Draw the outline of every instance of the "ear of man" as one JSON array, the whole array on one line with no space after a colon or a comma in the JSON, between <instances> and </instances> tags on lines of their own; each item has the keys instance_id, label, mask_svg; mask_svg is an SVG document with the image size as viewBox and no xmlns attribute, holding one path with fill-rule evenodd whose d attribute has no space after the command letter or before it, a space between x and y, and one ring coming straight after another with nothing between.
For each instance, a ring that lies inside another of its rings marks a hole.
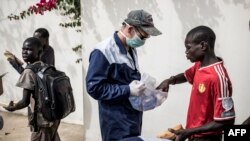
<instances>
[{"instance_id":1,"label":"ear of man","mask_svg":"<svg viewBox=\"0 0 250 141\"><path fill-rule=\"evenodd\" d=\"M200 42L201 48L201 49L205 51L206 50L209 48L208 43L206 41L202 41Z\"/></svg>"}]
</instances>

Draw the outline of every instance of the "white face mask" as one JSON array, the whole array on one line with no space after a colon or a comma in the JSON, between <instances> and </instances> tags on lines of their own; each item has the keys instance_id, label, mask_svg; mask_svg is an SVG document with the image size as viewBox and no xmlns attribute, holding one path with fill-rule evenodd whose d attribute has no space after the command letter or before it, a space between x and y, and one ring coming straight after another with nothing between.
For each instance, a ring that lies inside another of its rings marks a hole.
<instances>
[{"instance_id":1,"label":"white face mask","mask_svg":"<svg viewBox=\"0 0 250 141\"><path fill-rule=\"evenodd\" d=\"M145 44L145 40L141 40L141 39L137 34L136 32L135 34L132 38L128 38L121 30L120 32L126 39L126 43L129 47L136 48L141 46Z\"/></svg>"}]
</instances>

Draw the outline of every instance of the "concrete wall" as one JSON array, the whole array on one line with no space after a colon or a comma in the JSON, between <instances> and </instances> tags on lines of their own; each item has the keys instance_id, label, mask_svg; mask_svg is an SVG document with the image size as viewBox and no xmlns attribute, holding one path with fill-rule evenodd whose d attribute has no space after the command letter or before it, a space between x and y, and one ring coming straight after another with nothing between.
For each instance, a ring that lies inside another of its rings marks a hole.
<instances>
[{"instance_id":1,"label":"concrete wall","mask_svg":"<svg viewBox=\"0 0 250 141\"><path fill-rule=\"evenodd\" d=\"M217 55L223 57L233 84L234 94L234 99L237 117L235 123L240 124L250 113L247 105L250 101L248 94L248 84L250 77L247 72L250 70L250 58L248 57L250 42L249 22L250 12L250 0L189 0L185 1L179 0L159 0L155 1L145 0L82 0L83 26L83 32L79 34L73 29L66 29L58 26L60 22L68 20L57 12L51 12L47 13L43 16L39 15L29 17L24 20L16 21L9 21L6 17L11 13L18 13L37 2L37 0L21 0L23 1L11 0L6 1L0 0L0 53L2 54L6 50L13 52L17 57L21 58L21 49L23 41L28 37L32 36L35 29L40 27L44 27L48 29L50 33L50 43L53 47L55 51L56 61L56 67L61 70L65 71L71 79L74 91L76 103L76 111L63 121L74 123L85 124L85 141L96 141L100 140L100 136L97 101L93 100L86 92L84 81L88 64L89 53L98 42L112 35L114 31L119 29L122 21L130 10L139 9L143 9L151 13L153 16L155 24L164 34L160 36L150 38L146 43L144 47L138 49L140 68L141 72L148 73L157 79L157 84L170 76L183 71L192 65L185 57L185 48L183 43L186 33L192 28L199 25L207 25L214 29L217 35L216 48ZM184 84L171 87L168 99L159 107L151 111L144 112L143 129L142 135L146 136L154 136L159 132L178 123L185 125L186 114L189 101L191 86L187 84ZM0 55L0 73L9 72L4 78L4 93L0 98L0 103L7 103L11 100L19 100L22 96L22 89L15 87L19 74L9 65L4 56ZM83 44L83 69L81 64L76 64L75 60L80 56L70 49L82 42ZM26 114L26 110L16 111L16 113Z\"/></svg>"},{"instance_id":2,"label":"concrete wall","mask_svg":"<svg viewBox=\"0 0 250 141\"><path fill-rule=\"evenodd\" d=\"M44 27L48 29L50 34L50 45L54 48L55 54L55 64L56 68L65 72L70 77L73 88L75 98L76 106L76 111L63 120L63 121L71 123L83 124L83 110L82 69L82 64L75 63L76 59L82 55L74 52L72 48L81 43L81 33L77 33L74 29L60 27L59 23L69 21L66 17L61 16L59 12L51 11L53 12L46 12L44 16L38 15L33 15L23 20L15 21L11 21L7 19L7 16L11 14L11 13L16 14L25 10L31 5L33 5L39 1L37 0L24 0L20 1L16 0L1 0L0 3L0 69L0 74L6 72L10 72L3 78L4 88L4 94L0 98L0 104L7 104L11 100L17 100L21 99L22 95L22 89L16 87L15 85L19 75L11 66L3 55L4 51L8 50L14 53L18 58L22 59L21 51L23 42L26 38L31 37L36 29L40 27ZM19 113L26 114L27 109L23 109L14 113Z\"/></svg>"},{"instance_id":3,"label":"concrete wall","mask_svg":"<svg viewBox=\"0 0 250 141\"><path fill-rule=\"evenodd\" d=\"M216 45L216 54L224 58L225 64L233 84L233 95L237 117L236 124L241 123L244 119L250 115L248 104L250 102L249 89L248 90L250 77L248 73L250 69L250 59L248 55L250 51L250 34L249 30L250 10L250 0L187 0L122 0L83 0L82 4L84 28L83 37L83 57L84 62L83 75L86 76L86 71L88 67L88 63L89 53L97 43L113 34L115 30L118 30L123 20L129 11L135 9L143 9L149 12L153 15L155 25L163 32L163 35L150 38L142 48L138 49L140 67L141 71L148 73L157 79L157 84L172 75L182 72L192 65L186 58L184 53L185 49L184 44L184 39L187 32L194 27L200 25L206 25L215 30L217 36ZM168 99L159 107L153 110L144 113L143 126L142 134L145 136L154 136L159 132L173 126L178 123L185 125L186 114L191 88L190 84L183 84L171 87L169 93ZM86 92L84 86L84 122L86 132L85 141L96 141L100 140L100 133L98 117L98 110L97 101L93 100Z\"/></svg>"}]
</instances>

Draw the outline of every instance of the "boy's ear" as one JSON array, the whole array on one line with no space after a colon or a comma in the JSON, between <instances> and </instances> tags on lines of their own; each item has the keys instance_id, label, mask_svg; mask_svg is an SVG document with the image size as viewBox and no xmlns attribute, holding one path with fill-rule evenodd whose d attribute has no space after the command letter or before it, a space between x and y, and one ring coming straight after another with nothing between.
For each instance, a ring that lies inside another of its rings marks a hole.
<instances>
[{"instance_id":1,"label":"boy's ear","mask_svg":"<svg viewBox=\"0 0 250 141\"><path fill-rule=\"evenodd\" d=\"M202 47L202 50L206 50L208 47L208 43L205 41L201 41L201 43L200 43Z\"/></svg>"}]
</instances>

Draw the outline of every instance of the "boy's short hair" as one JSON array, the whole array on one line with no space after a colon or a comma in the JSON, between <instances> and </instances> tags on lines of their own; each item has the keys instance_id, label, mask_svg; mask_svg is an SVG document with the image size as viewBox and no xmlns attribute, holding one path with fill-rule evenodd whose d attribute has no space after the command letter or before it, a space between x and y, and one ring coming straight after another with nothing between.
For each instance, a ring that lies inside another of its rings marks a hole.
<instances>
[{"instance_id":1,"label":"boy's short hair","mask_svg":"<svg viewBox=\"0 0 250 141\"><path fill-rule=\"evenodd\" d=\"M37 29L36 29L34 33L37 32L41 33L41 37L44 38L49 38L49 33L47 29L43 28L39 28Z\"/></svg>"},{"instance_id":2,"label":"boy's short hair","mask_svg":"<svg viewBox=\"0 0 250 141\"><path fill-rule=\"evenodd\" d=\"M40 53L41 53L43 48L42 49L42 45L39 39L34 37L30 37L28 38L23 42L26 43L24 42L29 42L33 45L34 45L38 48L39 52Z\"/></svg>"},{"instance_id":3,"label":"boy's short hair","mask_svg":"<svg viewBox=\"0 0 250 141\"><path fill-rule=\"evenodd\" d=\"M199 43L202 41L206 41L212 49L213 47L214 49L214 45L216 38L216 36L213 30L210 28L206 26L200 26L196 27L191 30L187 33L186 38L191 39L191 41L198 44Z\"/></svg>"}]
</instances>

